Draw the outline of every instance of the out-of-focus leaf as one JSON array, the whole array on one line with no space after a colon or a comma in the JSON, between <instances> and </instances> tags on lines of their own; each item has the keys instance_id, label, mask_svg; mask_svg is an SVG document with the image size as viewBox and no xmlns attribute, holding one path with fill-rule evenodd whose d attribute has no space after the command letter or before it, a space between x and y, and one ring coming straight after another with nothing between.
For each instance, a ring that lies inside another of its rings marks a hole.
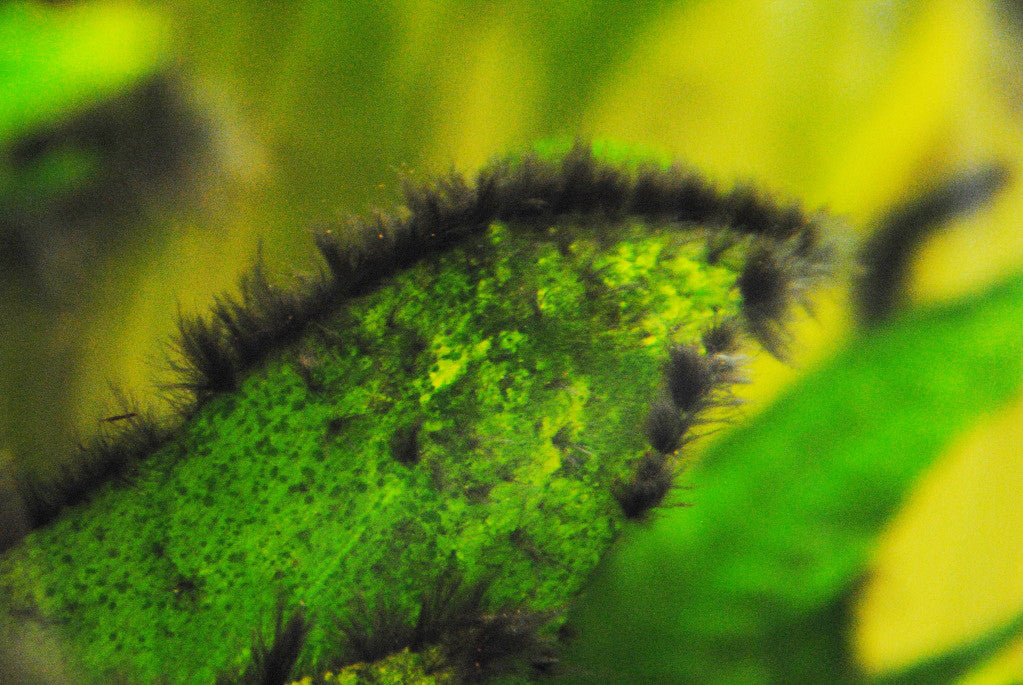
<instances>
[{"instance_id":1,"label":"out-of-focus leaf","mask_svg":"<svg viewBox=\"0 0 1023 685\"><path fill-rule=\"evenodd\" d=\"M121 2L89 2L66 8L54 8L41 3L14 1L0 6L0 142L46 124L55 123L80 108L118 92L139 78L154 72L167 58L168 28L160 17L135 5Z\"/></svg>"},{"instance_id":2,"label":"out-of-focus leaf","mask_svg":"<svg viewBox=\"0 0 1023 685\"><path fill-rule=\"evenodd\" d=\"M43 202L56 192L70 190L88 182L90 176L96 172L98 165L98 155L93 151L67 145L52 152L23 173L6 176L0 173L0 197L16 206L29 206L35 202Z\"/></svg>"},{"instance_id":3,"label":"out-of-focus leaf","mask_svg":"<svg viewBox=\"0 0 1023 685\"><path fill-rule=\"evenodd\" d=\"M950 651L894 674L885 675L872 681L874 685L924 685L931 684L940 685L958 680L967 675L1013 639L1023 635L1023 613L1020 613L1013 621L971 643Z\"/></svg>"},{"instance_id":4,"label":"out-of-focus leaf","mask_svg":"<svg viewBox=\"0 0 1023 685\"><path fill-rule=\"evenodd\" d=\"M985 416L957 438L919 480L897 514L886 525L871 563L872 581L862 589L855 606L855 652L867 673L894 672L931 655L946 652L1010 621L1023 605L1023 548L1018 544L1023 527L1023 509L1017 505L1023 488L1023 461L1020 454L1023 394L1007 406ZM1009 651L979 671L969 685L1007 685L1023 677L1023 654L1017 641L1016 657Z\"/></svg>"},{"instance_id":5,"label":"out-of-focus leaf","mask_svg":"<svg viewBox=\"0 0 1023 685\"><path fill-rule=\"evenodd\" d=\"M569 663L606 682L837 682L857 676L844 632L849 628L846 603L861 582L878 534L918 475L977 415L1007 402L1023 386L1023 276L1017 276L979 297L915 313L853 341L843 352L801 380L766 412L712 447L691 474L682 498L693 506L671 510L647 529L628 534L597 574L572 615L581 637L566 657Z\"/></svg>"}]
</instances>

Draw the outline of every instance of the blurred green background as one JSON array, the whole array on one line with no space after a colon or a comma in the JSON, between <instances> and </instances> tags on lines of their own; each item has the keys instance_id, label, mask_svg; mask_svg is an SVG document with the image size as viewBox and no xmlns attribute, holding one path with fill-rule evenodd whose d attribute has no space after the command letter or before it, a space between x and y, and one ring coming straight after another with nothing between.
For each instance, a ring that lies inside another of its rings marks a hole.
<instances>
[{"instance_id":1,"label":"blurred green background","mask_svg":"<svg viewBox=\"0 0 1023 685\"><path fill-rule=\"evenodd\" d=\"M1023 164L1023 32L1015 6L978 2L804 2L715 0L622 2L457 1L207 2L195 0L137 3L84 0L77 2L6 2L0 13L0 465L43 471L74 457L74 440L96 433L99 417L117 413L110 382L160 406L152 384L165 376L164 353L178 311L204 311L218 294L229 292L261 243L273 273L286 275L317 268L309 228L396 201L399 171L472 170L495 155L559 134L609 138L682 158L724 185L747 179L835 214L862 236L891 204L962 168L994 159ZM1023 403L1017 403L962 438L926 477L888 531L858 611L857 648L863 663L877 669L902 663L984 631L1023 606L1023 470L1018 438ZM914 302L954 298L1023 266L1023 185L1016 182L987 208L943 230L917 257L909 295ZM846 299L838 289L800 329L801 354L790 367L759 356L752 364L749 414L849 335ZM998 683L1023 678L1022 645L970 681Z\"/></svg>"}]
</instances>

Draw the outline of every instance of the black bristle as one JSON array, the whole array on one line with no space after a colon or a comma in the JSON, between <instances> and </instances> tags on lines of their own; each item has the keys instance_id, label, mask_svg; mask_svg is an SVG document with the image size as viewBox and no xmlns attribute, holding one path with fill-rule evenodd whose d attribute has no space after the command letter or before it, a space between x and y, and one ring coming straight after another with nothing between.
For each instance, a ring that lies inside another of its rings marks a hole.
<instances>
[{"instance_id":1,"label":"black bristle","mask_svg":"<svg viewBox=\"0 0 1023 685\"><path fill-rule=\"evenodd\" d=\"M681 185L681 179L674 176L680 173L678 167L670 167L667 171L663 171L657 167L650 164L642 164L637 172L627 210L629 214L648 217L652 219L667 218L671 211L669 207L671 200L677 191L677 186Z\"/></svg>"},{"instance_id":2,"label":"black bristle","mask_svg":"<svg viewBox=\"0 0 1023 685\"><path fill-rule=\"evenodd\" d=\"M805 244L811 245L816 242L818 227L808 218L800 205L792 203L779 209L776 215L776 223L771 232L771 237L780 240L787 240L799 236L806 236Z\"/></svg>"},{"instance_id":3,"label":"black bristle","mask_svg":"<svg viewBox=\"0 0 1023 685\"><path fill-rule=\"evenodd\" d=\"M279 337L286 338L302 327L305 322L300 319L301 306L300 301L302 293L294 289L282 288L271 283L266 274L261 245L257 251L257 256L250 271L242 275L240 285L243 299L242 304L255 311L262 322L264 328L276 331Z\"/></svg>"},{"instance_id":4,"label":"black bristle","mask_svg":"<svg viewBox=\"0 0 1023 685\"><path fill-rule=\"evenodd\" d=\"M409 223L414 234L426 238L435 238L439 244L445 242L447 237L442 225L442 218L441 199L435 191L434 186L430 184L413 182L411 178L405 178L403 182L403 193L405 204L409 212Z\"/></svg>"},{"instance_id":5,"label":"black bristle","mask_svg":"<svg viewBox=\"0 0 1023 685\"><path fill-rule=\"evenodd\" d=\"M779 216L776 207L771 203L762 199L755 187L748 185L741 185L734 189L724 200L722 212L722 223L739 232L759 236L771 236L779 221Z\"/></svg>"},{"instance_id":6,"label":"black bristle","mask_svg":"<svg viewBox=\"0 0 1023 685\"><path fill-rule=\"evenodd\" d=\"M348 618L336 623L346 645L344 658L331 666L334 670L359 662L373 662L407 648L416 653L437 644L441 647L444 663L434 665L437 671L452 667L459 682L480 682L495 677L520 672L524 667L549 668L556 661L551 641L540 637L537 631L554 617L555 611L533 612L518 606L506 606L496 611L488 611L484 600L492 582L492 575L472 583L466 583L455 565L449 565L421 595L415 618L396 608L396 602L388 595L379 596L371 609L362 595L356 595L349 607Z\"/></svg>"},{"instance_id":7,"label":"black bristle","mask_svg":"<svg viewBox=\"0 0 1023 685\"><path fill-rule=\"evenodd\" d=\"M279 599L276 610L273 643L268 648L261 627L257 628L252 654L252 661L239 679L222 676L217 679L218 685L285 685L291 681L291 673L301 651L310 628L301 609L293 613L287 624L283 626L284 606L283 601Z\"/></svg>"},{"instance_id":8,"label":"black bristle","mask_svg":"<svg viewBox=\"0 0 1023 685\"><path fill-rule=\"evenodd\" d=\"M726 319L704 332L702 340L707 355L731 354L737 349L741 327L738 320L731 317Z\"/></svg>"},{"instance_id":9,"label":"black bristle","mask_svg":"<svg viewBox=\"0 0 1023 685\"><path fill-rule=\"evenodd\" d=\"M421 594L419 611L414 617L399 609L393 597L385 593L377 597L372 607L362 594L355 595L349 605L347 618L335 622L345 644L345 657L334 664L335 668L362 661L369 662L376 661L406 648L415 651L440 643L447 634L473 622L482 611L482 600L489 586L489 579L467 586L453 566L448 566Z\"/></svg>"},{"instance_id":10,"label":"black bristle","mask_svg":"<svg viewBox=\"0 0 1023 685\"><path fill-rule=\"evenodd\" d=\"M416 258L450 247L468 236L479 233L497 217L495 175L481 172L478 178L483 185L473 189L462 174L452 171L429 183L414 183L407 178L403 185L406 205L409 211L410 235L414 237L413 242L420 248Z\"/></svg>"},{"instance_id":11,"label":"black bristle","mask_svg":"<svg viewBox=\"0 0 1023 685\"><path fill-rule=\"evenodd\" d=\"M488 226L500 216L502 211L500 188L503 177L507 172L507 165L492 164L479 171L476 177L472 214L478 223Z\"/></svg>"},{"instance_id":12,"label":"black bristle","mask_svg":"<svg viewBox=\"0 0 1023 685\"><path fill-rule=\"evenodd\" d=\"M553 208L561 195L561 181L558 168L554 164L543 159L534 153L526 153L517 164L511 167L498 186L501 210L499 219L528 227L536 228L544 226L554 216Z\"/></svg>"},{"instance_id":13,"label":"black bristle","mask_svg":"<svg viewBox=\"0 0 1023 685\"><path fill-rule=\"evenodd\" d=\"M337 305L337 300L333 291L333 285L331 276L321 266L314 275L299 274L298 278L301 285L302 296L297 298L301 305L301 317L308 322L313 322L321 319L328 315Z\"/></svg>"},{"instance_id":14,"label":"black bristle","mask_svg":"<svg viewBox=\"0 0 1023 685\"><path fill-rule=\"evenodd\" d=\"M713 221L718 212L721 200L717 192L711 184L698 175L690 172L685 172L679 168L681 184L677 191L674 215L675 220L685 222L703 223Z\"/></svg>"},{"instance_id":15,"label":"black bristle","mask_svg":"<svg viewBox=\"0 0 1023 685\"><path fill-rule=\"evenodd\" d=\"M827 273L831 275L831 267L835 261L834 245L828 243L822 239L822 228L816 223L806 220L801 230L795 235L786 239L795 246L792 250L792 257L802 262L806 268L814 267L818 268L827 267Z\"/></svg>"},{"instance_id":16,"label":"black bristle","mask_svg":"<svg viewBox=\"0 0 1023 685\"><path fill-rule=\"evenodd\" d=\"M538 631L556 616L556 611L530 611L521 606L507 605L493 611L487 611L484 599L493 581L492 575L467 585L453 566L449 566L422 598L420 611L415 625L413 650L419 650L428 645L438 643L442 646L446 666L453 668L460 683L486 682L496 677L516 674L523 675L523 668L535 665L549 666L556 659L552 640L541 638Z\"/></svg>"},{"instance_id":17,"label":"black bristle","mask_svg":"<svg viewBox=\"0 0 1023 685\"><path fill-rule=\"evenodd\" d=\"M268 283L262 268L260 256L250 272L243 275L240 280L240 301L218 298L213 310L215 318L223 325L228 340L240 368L251 366L266 355L274 347L277 322L270 317L279 310L284 310L283 303L275 301L276 292Z\"/></svg>"},{"instance_id":18,"label":"black bristle","mask_svg":"<svg viewBox=\"0 0 1023 685\"><path fill-rule=\"evenodd\" d=\"M721 199L719 222L741 233L780 242L803 235L814 227L813 223L806 215L797 202L779 203L773 200L752 184L743 184L736 187Z\"/></svg>"},{"instance_id":19,"label":"black bristle","mask_svg":"<svg viewBox=\"0 0 1023 685\"><path fill-rule=\"evenodd\" d=\"M32 477L16 471L14 475L14 482L15 490L18 495L27 525L29 530L41 527L55 519L57 514L63 506L67 505L63 502L56 504L51 496L46 496L44 483L50 484L39 477ZM21 537L16 537L10 541L12 546L19 541ZM0 549L0 551L5 551L7 547Z\"/></svg>"},{"instance_id":20,"label":"black bristle","mask_svg":"<svg viewBox=\"0 0 1023 685\"><path fill-rule=\"evenodd\" d=\"M351 231L349 246L349 269L346 286L346 296L351 297L366 294L383 279L393 274L395 270L394 256L390 251L390 237L380 230L384 226L373 217L365 218L353 217L348 220Z\"/></svg>"},{"instance_id":21,"label":"black bristle","mask_svg":"<svg viewBox=\"0 0 1023 685\"><path fill-rule=\"evenodd\" d=\"M396 272L413 265L425 256L437 249L436 243L431 243L430 235L423 235L410 220L402 220L389 214L377 213L377 219L380 233L390 236L390 249L393 255L393 265Z\"/></svg>"},{"instance_id":22,"label":"black bristle","mask_svg":"<svg viewBox=\"0 0 1023 685\"><path fill-rule=\"evenodd\" d=\"M303 287L281 288L271 283L266 274L261 248L253 264L239 279L239 298L217 297L213 309L213 321L222 329L224 339L236 367L236 374L261 362L273 349L297 337L312 319L323 314L334 300L330 285L322 273L318 279L301 283Z\"/></svg>"},{"instance_id":23,"label":"black bristle","mask_svg":"<svg viewBox=\"0 0 1023 685\"><path fill-rule=\"evenodd\" d=\"M274 641L269 650L261 649L259 653L259 662L262 672L262 677L260 681L262 685L282 685L288 682L293 668L303 645L310 626L305 619L303 613L301 611L294 613L282 631L279 618L277 623Z\"/></svg>"},{"instance_id":24,"label":"black bristle","mask_svg":"<svg viewBox=\"0 0 1023 685\"><path fill-rule=\"evenodd\" d=\"M736 232L729 230L716 230L707 236L705 248L705 259L708 265L716 265L720 263L724 255L735 246L740 243L742 237Z\"/></svg>"},{"instance_id":25,"label":"black bristle","mask_svg":"<svg viewBox=\"0 0 1023 685\"><path fill-rule=\"evenodd\" d=\"M6 461L0 464L0 553L10 549L28 533L31 520L30 513L23 492L24 487L19 481L19 474L13 462Z\"/></svg>"},{"instance_id":26,"label":"black bristle","mask_svg":"<svg viewBox=\"0 0 1023 685\"><path fill-rule=\"evenodd\" d=\"M632 178L623 171L606 163L601 163L596 169L593 181L593 192L596 203L593 209L609 220L618 220L624 215L628 208L632 193L633 185Z\"/></svg>"},{"instance_id":27,"label":"black bristle","mask_svg":"<svg viewBox=\"0 0 1023 685\"><path fill-rule=\"evenodd\" d=\"M165 387L189 391L198 403L203 401L213 394L233 390L237 384L237 366L225 331L221 323L215 320L208 320L200 315L185 315L178 313L178 334L174 341L182 361L170 361L170 367L180 375L180 380Z\"/></svg>"},{"instance_id":28,"label":"black bristle","mask_svg":"<svg viewBox=\"0 0 1023 685\"><path fill-rule=\"evenodd\" d=\"M674 472L670 463L665 455L648 451L639 461L630 480L617 482L611 492L620 505L625 516L630 519L642 519L647 512L660 504L671 489L674 482Z\"/></svg>"},{"instance_id":29,"label":"black bristle","mask_svg":"<svg viewBox=\"0 0 1023 685\"><path fill-rule=\"evenodd\" d=\"M590 213L597 203L594 192L595 178L595 164L591 146L576 142L563 158L561 163L559 192L551 207L552 213L559 216L568 213Z\"/></svg>"},{"instance_id":30,"label":"black bristle","mask_svg":"<svg viewBox=\"0 0 1023 685\"><path fill-rule=\"evenodd\" d=\"M323 228L314 232L314 242L325 261L332 277L333 289L343 296L347 295L348 285L351 281L351 263L348 246L339 239L336 228Z\"/></svg>"},{"instance_id":31,"label":"black bristle","mask_svg":"<svg viewBox=\"0 0 1023 685\"><path fill-rule=\"evenodd\" d=\"M373 662L404 649L411 642L412 630L409 618L394 605L392 600L385 596L380 596L372 609L362 594L358 594L349 602L348 613L344 620L335 618L335 625L344 642L344 657L331 665L333 670L359 662Z\"/></svg>"},{"instance_id":32,"label":"black bristle","mask_svg":"<svg viewBox=\"0 0 1023 685\"><path fill-rule=\"evenodd\" d=\"M443 235L447 236L448 244L458 241L466 237L480 233L495 220L497 213L496 208L480 201L479 189L471 188L462 174L451 172L437 181L434 188L442 199L440 207L439 226Z\"/></svg>"},{"instance_id":33,"label":"black bristle","mask_svg":"<svg viewBox=\"0 0 1023 685\"><path fill-rule=\"evenodd\" d=\"M125 472L138 465L142 457L156 450L171 438L173 431L167 420L160 420L152 410L142 408L137 398L112 385L111 391L118 408L117 413L102 420L103 427L82 450L78 463L91 466L92 472L101 473L106 477L128 477Z\"/></svg>"},{"instance_id":34,"label":"black bristle","mask_svg":"<svg viewBox=\"0 0 1023 685\"><path fill-rule=\"evenodd\" d=\"M488 576L468 585L453 564L449 564L420 599L420 608L413 627L409 645L414 651L418 651L429 645L441 642L449 635L474 623L484 613L484 599L492 583L492 577Z\"/></svg>"},{"instance_id":35,"label":"black bristle","mask_svg":"<svg viewBox=\"0 0 1023 685\"><path fill-rule=\"evenodd\" d=\"M345 238L338 236L335 229L324 229L316 234L316 243L327 264L331 274L331 293L336 302L365 294L382 278L394 272L394 255L383 250L381 234L373 218L350 217L347 221L348 229L344 230Z\"/></svg>"},{"instance_id":36,"label":"black bristle","mask_svg":"<svg viewBox=\"0 0 1023 685\"><path fill-rule=\"evenodd\" d=\"M688 421L684 420L679 410L670 400L658 400L652 407L646 421L646 429L648 438L652 447L662 454L670 454L679 449L682 439L688 428Z\"/></svg>"},{"instance_id":37,"label":"black bristle","mask_svg":"<svg viewBox=\"0 0 1023 685\"><path fill-rule=\"evenodd\" d=\"M635 176L627 208L627 214L645 217L648 221L668 220L684 222L707 222L715 218L720 207L720 197L711 185L679 164L673 164L666 169L650 164L641 164Z\"/></svg>"},{"instance_id":38,"label":"black bristle","mask_svg":"<svg viewBox=\"0 0 1023 685\"><path fill-rule=\"evenodd\" d=\"M792 302L792 278L782 258L772 249L761 244L751 252L737 282L742 299L741 307L750 329L759 342L775 357L782 359L786 357L787 339L784 327Z\"/></svg>"},{"instance_id":39,"label":"black bristle","mask_svg":"<svg viewBox=\"0 0 1023 685\"><path fill-rule=\"evenodd\" d=\"M712 365L708 357L694 347L686 345L675 345L669 351L669 359L665 371L669 395L677 408L688 415L692 415L702 409L715 383Z\"/></svg>"},{"instance_id":40,"label":"black bristle","mask_svg":"<svg viewBox=\"0 0 1023 685\"><path fill-rule=\"evenodd\" d=\"M58 464L51 471L55 471L56 475L25 474L15 471L15 488L18 493L23 506L30 529L41 527L53 521L62 508L79 504L87 500L93 490L107 481L102 479L103 469L85 462L69 460Z\"/></svg>"}]
</instances>

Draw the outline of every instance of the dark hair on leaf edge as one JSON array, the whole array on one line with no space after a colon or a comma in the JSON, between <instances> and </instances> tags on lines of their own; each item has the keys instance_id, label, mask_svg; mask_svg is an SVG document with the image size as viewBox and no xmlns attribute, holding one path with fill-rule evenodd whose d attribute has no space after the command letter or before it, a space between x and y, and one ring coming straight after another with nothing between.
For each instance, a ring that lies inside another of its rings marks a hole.
<instances>
[{"instance_id":1,"label":"dark hair on leaf edge","mask_svg":"<svg viewBox=\"0 0 1023 685\"><path fill-rule=\"evenodd\" d=\"M683 437L687 431L691 422L691 415L684 415L672 401L663 399L654 403L647 418L646 427L648 437L651 445L654 449L663 454L670 454L678 450L681 445Z\"/></svg>"},{"instance_id":2,"label":"dark hair on leaf edge","mask_svg":"<svg viewBox=\"0 0 1023 685\"><path fill-rule=\"evenodd\" d=\"M716 381L710 357L702 353L694 347L687 345L674 345L669 350L669 358L665 368L667 387L670 398L679 411L692 416L702 409Z\"/></svg>"},{"instance_id":3,"label":"dark hair on leaf edge","mask_svg":"<svg viewBox=\"0 0 1023 685\"><path fill-rule=\"evenodd\" d=\"M738 346L741 324L733 316L719 322L704 332L701 339L707 354L711 355L726 354L731 354L735 352Z\"/></svg>"},{"instance_id":4,"label":"dark hair on leaf edge","mask_svg":"<svg viewBox=\"0 0 1023 685\"><path fill-rule=\"evenodd\" d=\"M298 337L307 325L339 307L346 299L367 293L396 272L478 234L496 220L531 231L572 215L602 223L631 216L643 220L719 227L754 236L761 247L740 278L746 318L754 335L774 354L783 352L785 305L804 302L805 288L829 273L835 257L830 246L821 241L817 218L804 215L797 205L781 205L746 186L721 193L700 176L677 165L665 169L643 164L635 170L595 158L589 145L578 140L560 160L547 160L534 153L499 159L478 172L473 185L455 171L432 182L404 182L405 208L391 214L376 211L369 219L351 218L351 232L343 238L331 227L318 232L314 238L328 269L284 292L267 282L259 256L250 274L242 278L240 300L217 298L211 318L179 314L178 359L170 361L180 380L166 387L188 395L176 405L185 419L214 394L235 388L242 374L261 360L269 349ZM33 528L53 519L61 508L84 499L86 494L129 463L149 455L150 447L136 447L125 437L126 447L87 450L77 471L66 471L61 487L25 481L18 490L27 495L25 503ZM774 248L786 254L782 261L767 256Z\"/></svg>"},{"instance_id":5,"label":"dark hair on leaf edge","mask_svg":"<svg viewBox=\"0 0 1023 685\"><path fill-rule=\"evenodd\" d=\"M372 608L363 595L357 594L352 600L348 617L342 620L335 618L335 624L344 645L344 657L334 660L329 669L334 671L359 662L374 662L408 648L411 652L420 652L431 646L441 646L440 660L427 666L432 673L451 668L460 683L485 682L495 677L531 669L534 674L550 672L557 662L554 641L540 636L538 631L557 615L557 611L529 611L520 606L508 605L493 611L487 609L485 597L492 583L490 575L468 585L452 561L421 594L414 618L397 608L389 596L378 597Z\"/></svg>"},{"instance_id":6,"label":"dark hair on leaf edge","mask_svg":"<svg viewBox=\"0 0 1023 685\"><path fill-rule=\"evenodd\" d=\"M311 627L302 609L294 611L285 625L284 621L285 605L283 597L279 597L276 605L274 631L272 644L268 646L264 637L261 626L256 629L252 651L252 660L244 672L237 678L227 675L220 675L216 681L217 685L286 685L290 682L293 669Z\"/></svg>"},{"instance_id":7,"label":"dark hair on leaf edge","mask_svg":"<svg viewBox=\"0 0 1023 685\"><path fill-rule=\"evenodd\" d=\"M178 333L173 342L181 357L181 361L170 360L170 368L179 375L180 381L165 386L166 390L186 390L200 403L213 394L230 391L237 386L239 370L227 331L222 323L216 318L209 320L200 315L185 315L178 311Z\"/></svg>"},{"instance_id":8,"label":"dark hair on leaf edge","mask_svg":"<svg viewBox=\"0 0 1023 685\"><path fill-rule=\"evenodd\" d=\"M786 263L767 245L759 244L752 249L737 282L742 297L741 308L752 333L761 344L775 357L782 358L786 356L789 341L785 321L791 306L794 294L792 290L795 275L788 271Z\"/></svg>"},{"instance_id":9,"label":"dark hair on leaf edge","mask_svg":"<svg viewBox=\"0 0 1023 685\"><path fill-rule=\"evenodd\" d=\"M665 497L674 485L675 469L674 461L668 455L655 452L646 452L638 461L634 468L634 474L631 479L616 482L611 492L619 504L625 516L630 519L642 519L653 508L661 505Z\"/></svg>"},{"instance_id":10,"label":"dark hair on leaf edge","mask_svg":"<svg viewBox=\"0 0 1023 685\"><path fill-rule=\"evenodd\" d=\"M740 357L734 353L738 345L738 333L733 320L727 320L704 333L705 353L690 345L673 345L669 350L669 358L665 368L665 396L654 402L646 420L647 438L656 452L648 452L634 465L631 479L617 481L612 488L612 493L628 519L643 519L651 508L659 506L674 484L678 450L697 437L689 434L692 427L703 422L701 414L712 407L739 404L729 388L733 384L746 382L739 369Z\"/></svg>"},{"instance_id":11,"label":"dark hair on leaf edge","mask_svg":"<svg viewBox=\"0 0 1023 685\"><path fill-rule=\"evenodd\" d=\"M90 494L112 479L126 479L132 468L138 463L139 455L151 453L167 442L174 434L173 422L158 418L152 410L141 408L137 399L114 387L112 393L119 407L118 414L100 419L100 429L86 442L78 441L77 454L57 466L58 475L49 477L38 476L34 477L18 472L13 473L14 489L22 501L30 529L39 528L54 520L63 508L87 501Z\"/></svg>"}]
</instances>

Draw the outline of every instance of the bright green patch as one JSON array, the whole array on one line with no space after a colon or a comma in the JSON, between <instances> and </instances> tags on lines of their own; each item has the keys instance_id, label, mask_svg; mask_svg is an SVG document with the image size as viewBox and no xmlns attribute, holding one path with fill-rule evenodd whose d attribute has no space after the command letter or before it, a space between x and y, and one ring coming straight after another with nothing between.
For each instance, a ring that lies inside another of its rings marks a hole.
<instances>
[{"instance_id":1,"label":"bright green patch","mask_svg":"<svg viewBox=\"0 0 1023 685\"><path fill-rule=\"evenodd\" d=\"M326 672L322 679L305 678L291 685L363 685L369 683L373 685L406 685L413 683L420 685L446 685L456 682L452 674L446 671L432 673L428 672L430 664L440 658L436 648L423 654L411 653L408 649L372 664L358 663L343 669L336 673Z\"/></svg>"}]
</instances>

